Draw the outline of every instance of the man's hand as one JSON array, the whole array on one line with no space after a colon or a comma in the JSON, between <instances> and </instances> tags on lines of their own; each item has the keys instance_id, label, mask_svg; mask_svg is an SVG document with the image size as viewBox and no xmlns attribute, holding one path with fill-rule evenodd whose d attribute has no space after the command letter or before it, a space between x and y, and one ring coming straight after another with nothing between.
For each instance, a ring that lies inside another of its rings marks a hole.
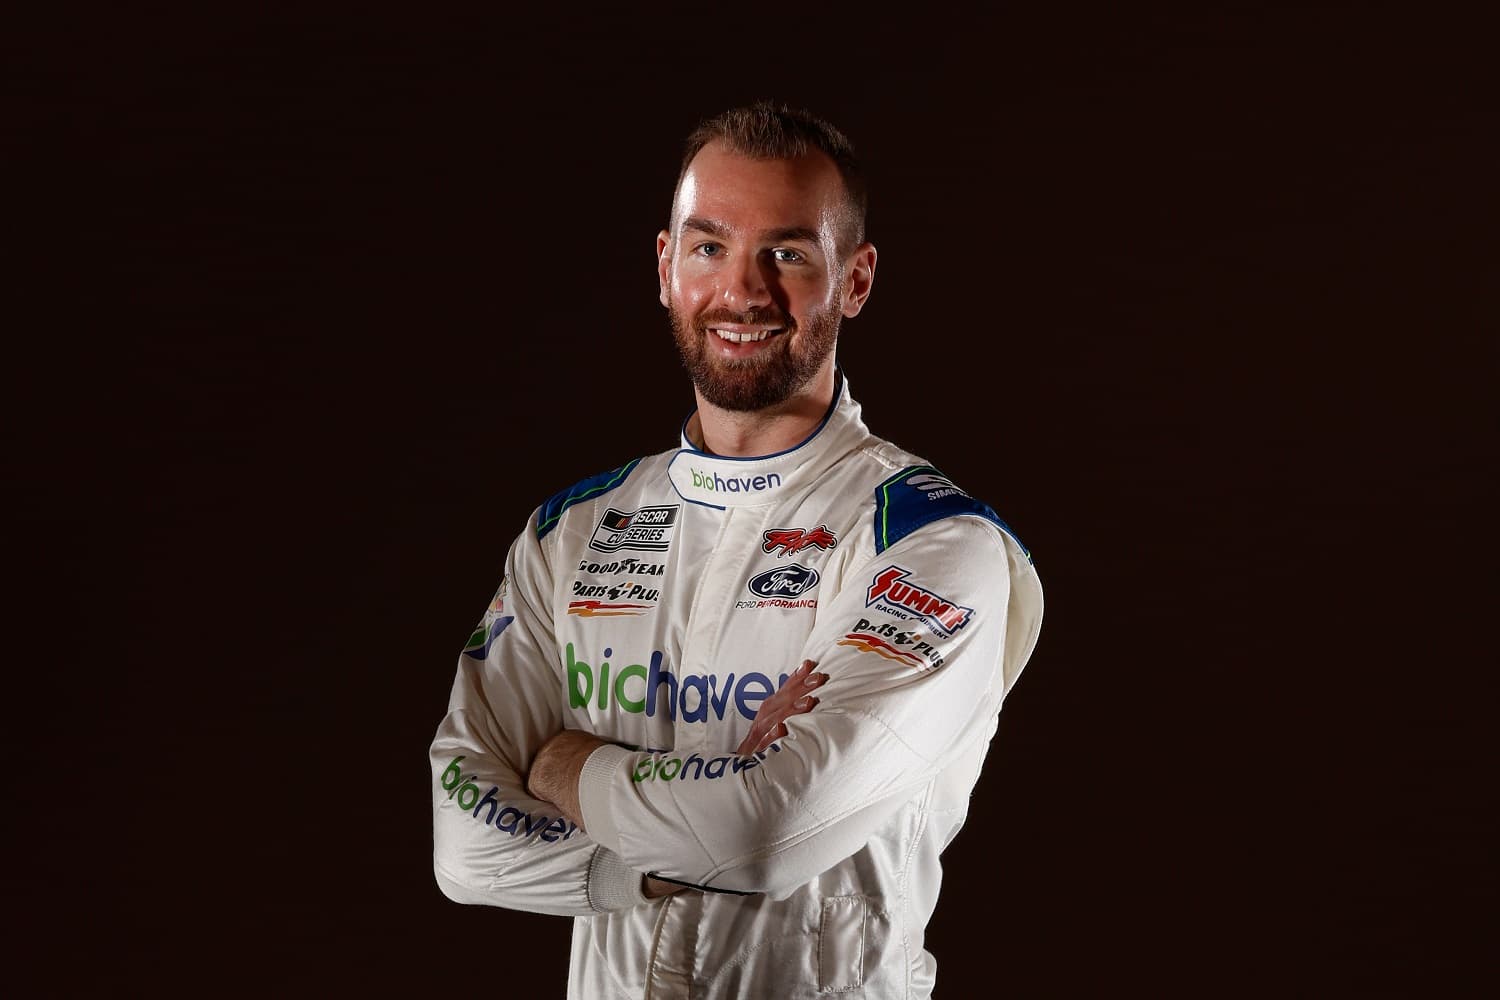
<instances>
[{"instance_id":1,"label":"man's hand","mask_svg":"<svg viewBox=\"0 0 1500 1000\"><path fill-rule=\"evenodd\" d=\"M581 771L588 757L605 742L590 734L579 730L564 730L551 738L541 747L533 761L526 782L527 791L534 797L551 803L556 806L566 819L583 829L578 787Z\"/></svg>"},{"instance_id":2,"label":"man's hand","mask_svg":"<svg viewBox=\"0 0 1500 1000\"><path fill-rule=\"evenodd\" d=\"M812 672L816 662L808 660L787 678L787 682L762 703L748 733L736 750L739 755L750 755L762 750L774 741L787 735L785 719L809 711L817 705L819 700L811 694L828 679L826 674Z\"/></svg>"}]
</instances>

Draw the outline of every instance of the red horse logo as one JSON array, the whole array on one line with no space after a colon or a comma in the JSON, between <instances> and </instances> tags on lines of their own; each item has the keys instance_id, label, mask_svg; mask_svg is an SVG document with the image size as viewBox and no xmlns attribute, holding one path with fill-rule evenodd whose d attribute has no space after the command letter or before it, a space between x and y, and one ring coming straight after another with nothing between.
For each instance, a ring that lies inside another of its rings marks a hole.
<instances>
[{"instance_id":1,"label":"red horse logo","mask_svg":"<svg viewBox=\"0 0 1500 1000\"><path fill-rule=\"evenodd\" d=\"M772 553L780 549L779 555L792 555L809 546L825 550L833 549L837 544L836 535L824 523L811 530L798 528L788 529L771 529L764 532L763 552Z\"/></svg>"}]
</instances>

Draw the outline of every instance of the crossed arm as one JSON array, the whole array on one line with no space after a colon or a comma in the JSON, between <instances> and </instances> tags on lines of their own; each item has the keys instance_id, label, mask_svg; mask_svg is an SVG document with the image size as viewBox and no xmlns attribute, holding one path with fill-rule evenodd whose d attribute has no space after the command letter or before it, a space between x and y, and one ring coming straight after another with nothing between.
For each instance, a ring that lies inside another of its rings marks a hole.
<instances>
[{"instance_id":1,"label":"crossed arm","mask_svg":"<svg viewBox=\"0 0 1500 1000\"><path fill-rule=\"evenodd\" d=\"M566 819L584 829L583 818L578 794L579 778L590 754L607 743L587 731L565 729L549 739L539 750L526 779L527 790L533 797L554 804ZM812 693L828 679L826 675L814 671L815 663L808 659L788 678L786 683L762 703L749 731L735 752L742 756L756 753L787 734L785 719L811 710L819 701Z\"/></svg>"}]
</instances>

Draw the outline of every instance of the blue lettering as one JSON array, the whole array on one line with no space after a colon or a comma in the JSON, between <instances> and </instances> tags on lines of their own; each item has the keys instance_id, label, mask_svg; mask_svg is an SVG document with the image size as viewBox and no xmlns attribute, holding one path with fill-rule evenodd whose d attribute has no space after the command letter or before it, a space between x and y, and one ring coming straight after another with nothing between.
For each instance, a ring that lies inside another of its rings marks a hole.
<instances>
[{"instance_id":1,"label":"blue lettering","mask_svg":"<svg viewBox=\"0 0 1500 1000\"><path fill-rule=\"evenodd\" d=\"M735 694L736 707L741 715L753 720L758 711L759 705L774 692L769 678L758 672L747 672L741 679L739 687ZM719 718L723 718L721 709Z\"/></svg>"},{"instance_id":2,"label":"blue lettering","mask_svg":"<svg viewBox=\"0 0 1500 1000\"><path fill-rule=\"evenodd\" d=\"M500 813L495 822L496 828L514 835L518 823L526 816L524 812L513 806L507 806ZM508 821L507 815L512 816Z\"/></svg>"},{"instance_id":3,"label":"blue lettering","mask_svg":"<svg viewBox=\"0 0 1500 1000\"><path fill-rule=\"evenodd\" d=\"M696 780L701 776L703 769L703 759L696 751L687 758L683 764L679 780L687 780L688 776L689 768L696 766L696 770L692 777Z\"/></svg>"},{"instance_id":4,"label":"blue lettering","mask_svg":"<svg viewBox=\"0 0 1500 1000\"><path fill-rule=\"evenodd\" d=\"M492 786L474 809L472 813L473 817L477 819L481 808L488 804L489 811L484 821L487 825L494 820L495 814L500 802L496 796L499 786Z\"/></svg>"},{"instance_id":5,"label":"blue lettering","mask_svg":"<svg viewBox=\"0 0 1500 1000\"><path fill-rule=\"evenodd\" d=\"M653 651L646 679L646 704L645 709L647 717L655 717L658 701L657 688L660 683L668 684L667 715L668 720L675 720L678 685L676 677L671 673L662 671L663 654L659 651Z\"/></svg>"},{"instance_id":6,"label":"blue lettering","mask_svg":"<svg viewBox=\"0 0 1500 1000\"><path fill-rule=\"evenodd\" d=\"M686 677L681 680L680 711L683 722L703 722L707 721L708 697L707 676L699 674ZM689 707L688 694L691 689L699 694L696 707Z\"/></svg>"},{"instance_id":7,"label":"blue lettering","mask_svg":"<svg viewBox=\"0 0 1500 1000\"><path fill-rule=\"evenodd\" d=\"M711 697L710 701L719 720L724 719L724 711L734 684L735 676L731 671L725 680L722 696ZM714 675L708 675L708 681L711 690L716 691L718 678Z\"/></svg>"}]
</instances>

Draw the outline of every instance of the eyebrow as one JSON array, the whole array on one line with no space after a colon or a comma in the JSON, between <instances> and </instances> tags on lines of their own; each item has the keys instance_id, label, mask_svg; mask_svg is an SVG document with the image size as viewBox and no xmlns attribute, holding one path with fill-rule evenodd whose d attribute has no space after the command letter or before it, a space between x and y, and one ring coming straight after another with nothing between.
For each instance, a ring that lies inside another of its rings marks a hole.
<instances>
[{"instance_id":1,"label":"eyebrow","mask_svg":"<svg viewBox=\"0 0 1500 1000\"><path fill-rule=\"evenodd\" d=\"M808 227L784 227L765 232L764 237L771 242L805 242L815 246L821 246L822 240L818 231ZM692 230L723 239L730 236L730 228L719 221L693 216L684 220L682 224L683 230Z\"/></svg>"}]
</instances>

